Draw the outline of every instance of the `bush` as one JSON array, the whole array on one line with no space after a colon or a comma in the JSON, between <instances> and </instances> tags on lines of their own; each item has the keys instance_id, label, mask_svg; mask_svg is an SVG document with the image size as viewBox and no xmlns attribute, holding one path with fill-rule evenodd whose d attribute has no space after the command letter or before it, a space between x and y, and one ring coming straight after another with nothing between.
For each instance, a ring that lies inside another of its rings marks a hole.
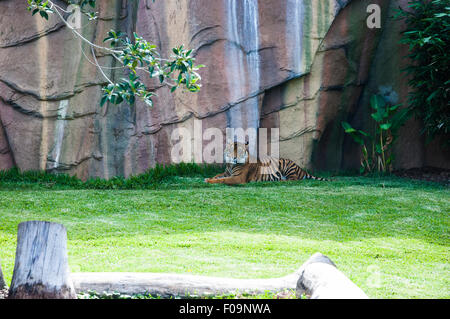
<instances>
[{"instance_id":1,"label":"bush","mask_svg":"<svg viewBox=\"0 0 450 319\"><path fill-rule=\"evenodd\" d=\"M405 70L412 77L409 83L414 89L410 96L409 104L412 111L424 124L424 131L430 140L441 133L445 138L447 146L449 146L450 136L450 82L449 78L450 70L450 2L446 0L409 0L408 11L400 9L397 16L406 20L407 28L402 37L401 43L409 45L409 57L412 61L411 65Z\"/></svg>"}]
</instances>

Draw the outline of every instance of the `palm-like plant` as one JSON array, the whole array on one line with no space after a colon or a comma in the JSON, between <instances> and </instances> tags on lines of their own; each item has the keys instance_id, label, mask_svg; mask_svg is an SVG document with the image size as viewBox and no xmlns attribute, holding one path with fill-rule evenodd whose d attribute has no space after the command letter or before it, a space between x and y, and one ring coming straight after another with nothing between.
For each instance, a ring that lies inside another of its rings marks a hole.
<instances>
[{"instance_id":1,"label":"palm-like plant","mask_svg":"<svg viewBox=\"0 0 450 319\"><path fill-rule=\"evenodd\" d=\"M408 109L399 109L399 105L391 105L385 101L383 97L379 95L373 95L370 101L370 105L374 112L370 115L374 122L373 135L362 130L353 128L348 122L341 122L345 132L351 136L355 142L361 145L361 162L360 173L368 173L376 171L385 173L393 170L393 158L392 147L398 135L398 130L404 123L408 117Z\"/></svg>"}]
</instances>

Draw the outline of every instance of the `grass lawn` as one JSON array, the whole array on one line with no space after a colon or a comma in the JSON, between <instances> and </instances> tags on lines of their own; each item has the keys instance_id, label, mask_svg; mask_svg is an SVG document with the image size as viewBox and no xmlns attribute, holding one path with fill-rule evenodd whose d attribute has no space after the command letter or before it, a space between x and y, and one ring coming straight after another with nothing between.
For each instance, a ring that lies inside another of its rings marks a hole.
<instances>
[{"instance_id":1,"label":"grass lawn","mask_svg":"<svg viewBox=\"0 0 450 319\"><path fill-rule=\"evenodd\" d=\"M7 282L12 278L18 223L29 220L44 220L62 223L68 228L69 264L73 272L129 271L186 273L243 278L262 278L282 276L293 272L313 253L320 252L330 257L344 273L372 298L450 298L449 245L450 189L442 185L394 178L337 177L332 183L311 181L253 184L235 187L204 185L201 178L169 177L159 188L151 190L78 190L60 187L48 189L44 186L0 183L0 257Z\"/></svg>"}]
</instances>

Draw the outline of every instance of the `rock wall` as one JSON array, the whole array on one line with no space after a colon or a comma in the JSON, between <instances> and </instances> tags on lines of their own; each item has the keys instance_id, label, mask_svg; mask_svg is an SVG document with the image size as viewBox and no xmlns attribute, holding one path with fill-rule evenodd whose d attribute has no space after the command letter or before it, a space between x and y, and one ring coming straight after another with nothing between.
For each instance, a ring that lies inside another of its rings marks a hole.
<instances>
[{"instance_id":1,"label":"rock wall","mask_svg":"<svg viewBox=\"0 0 450 319\"><path fill-rule=\"evenodd\" d=\"M408 53L408 46L400 45L401 33L405 28L404 22L388 18L394 16L399 6L406 9L408 4L408 0L399 0L386 2L385 10L387 18L383 24L383 30L379 42L370 70L370 74L362 96L358 108L347 116L348 121L359 127L369 127L369 99L372 94L381 94L393 104L402 104L402 108L407 106L408 95L412 89L408 86L408 77L402 70L408 66L409 60L405 57ZM400 129L399 138L394 147L395 167L405 169L430 166L440 168L450 168L450 149L445 149L441 147L444 141L442 136L428 143L421 133L423 127L420 121L412 118ZM341 167L345 169L357 166L356 160L359 151L355 144L346 136L342 148L344 152Z\"/></svg>"},{"instance_id":2,"label":"rock wall","mask_svg":"<svg viewBox=\"0 0 450 319\"><path fill-rule=\"evenodd\" d=\"M406 52L397 43L402 24L389 19L395 7L406 1L388 0L277 0L218 0L114 1L98 0L99 19L95 22L82 21L85 25L80 32L88 39L99 45L109 29L121 29L130 34L135 30L167 55L172 47L181 44L194 49L197 63L208 65L202 70L203 88L197 95L178 91L171 95L168 87L149 82L158 94L153 109L139 103L134 107L113 105L99 106L101 87L106 82L92 62L91 49L75 37L55 16L46 21L26 11L26 1L0 0L0 136L0 170L16 166L23 170L38 169L74 174L84 179L95 176L107 178L118 175L128 176L140 173L158 163L170 163L172 145L171 134L175 128L185 127L194 135L196 121L201 120L203 129L215 127L223 131L228 127L248 127L280 128L280 155L294 160L305 167L324 169L340 169L358 166L358 152L343 132L340 123L344 119L365 126L368 95L381 89L396 93L400 102L405 102L408 88L400 71L401 57ZM404 168L426 165L449 167L449 157L436 146L425 146L419 134L421 124L412 121L405 130L398 148L398 166ZM381 29L367 29L367 4L378 3L382 7L383 24ZM106 74L112 78L120 78L122 72L108 54L97 57ZM416 145L412 155L410 145Z\"/></svg>"}]
</instances>

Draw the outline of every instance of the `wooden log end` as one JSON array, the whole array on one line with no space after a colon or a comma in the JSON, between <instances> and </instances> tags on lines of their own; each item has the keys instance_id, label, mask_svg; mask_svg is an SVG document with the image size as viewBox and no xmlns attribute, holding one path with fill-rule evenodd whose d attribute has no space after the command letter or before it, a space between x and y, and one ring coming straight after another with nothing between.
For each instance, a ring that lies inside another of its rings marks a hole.
<instances>
[{"instance_id":1,"label":"wooden log end","mask_svg":"<svg viewBox=\"0 0 450 319\"><path fill-rule=\"evenodd\" d=\"M299 278L297 283L296 292L297 299L305 295L312 299L368 299L367 295L348 278L344 275L328 257L320 253L316 253L305 262L299 270Z\"/></svg>"},{"instance_id":2,"label":"wooden log end","mask_svg":"<svg viewBox=\"0 0 450 319\"><path fill-rule=\"evenodd\" d=\"M18 229L15 265L9 295L9 299L72 299L77 297L70 277L70 273L68 265L67 242L67 234L66 229L63 225L54 223L39 221L32 221L20 223Z\"/></svg>"}]
</instances>

